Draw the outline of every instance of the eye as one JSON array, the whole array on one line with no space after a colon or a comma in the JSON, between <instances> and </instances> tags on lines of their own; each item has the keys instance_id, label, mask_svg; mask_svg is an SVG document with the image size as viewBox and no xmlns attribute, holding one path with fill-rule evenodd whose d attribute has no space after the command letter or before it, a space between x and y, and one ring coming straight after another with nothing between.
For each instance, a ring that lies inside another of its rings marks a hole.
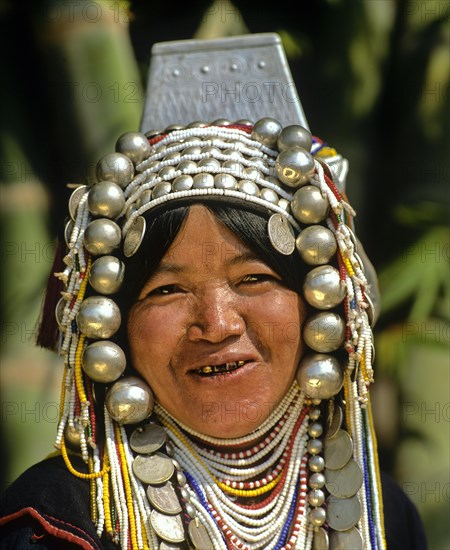
<instances>
[{"instance_id":1,"label":"eye","mask_svg":"<svg viewBox=\"0 0 450 550\"><path fill-rule=\"evenodd\" d=\"M183 291L176 285L172 284L170 285L166 285L158 287L154 289L147 294L148 297L153 296L166 296L178 293Z\"/></svg>"},{"instance_id":2,"label":"eye","mask_svg":"<svg viewBox=\"0 0 450 550\"><path fill-rule=\"evenodd\" d=\"M253 284L260 283L262 282L276 280L274 279L276 278L269 274L249 274L245 276L244 276L242 280L243 283L248 283Z\"/></svg>"}]
</instances>

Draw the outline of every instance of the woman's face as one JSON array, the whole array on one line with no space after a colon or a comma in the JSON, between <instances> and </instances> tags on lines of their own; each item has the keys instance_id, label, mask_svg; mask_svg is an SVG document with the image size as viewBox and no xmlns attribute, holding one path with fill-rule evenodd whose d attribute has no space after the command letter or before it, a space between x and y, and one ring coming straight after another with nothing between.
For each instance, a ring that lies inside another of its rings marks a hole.
<instances>
[{"instance_id":1,"label":"woman's face","mask_svg":"<svg viewBox=\"0 0 450 550\"><path fill-rule=\"evenodd\" d=\"M128 327L129 342L133 365L151 387L159 403L177 419L191 428L211 436L222 438L240 437L256 429L280 402L293 382L297 366L302 353L301 328L304 317L304 307L299 295L286 287L279 276L261 260L205 207L198 205L191 208L183 226L156 271L146 283L130 313Z\"/></svg>"}]
</instances>

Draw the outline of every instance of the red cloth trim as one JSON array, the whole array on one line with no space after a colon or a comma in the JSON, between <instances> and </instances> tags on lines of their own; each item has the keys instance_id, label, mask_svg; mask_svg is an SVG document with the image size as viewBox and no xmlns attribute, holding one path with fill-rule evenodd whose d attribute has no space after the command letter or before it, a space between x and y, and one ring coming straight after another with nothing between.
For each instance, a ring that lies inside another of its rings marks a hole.
<instances>
[{"instance_id":1,"label":"red cloth trim","mask_svg":"<svg viewBox=\"0 0 450 550\"><path fill-rule=\"evenodd\" d=\"M26 507L10 515L0 518L0 526L28 515L29 515L38 521L47 533L60 539L62 539L78 545L85 550L99 549L99 547L88 533L77 527L60 519L47 516L49 518L79 531L88 539L89 539L93 542L91 543L79 536L63 529L61 529L53 525L35 509L31 507Z\"/></svg>"}]
</instances>

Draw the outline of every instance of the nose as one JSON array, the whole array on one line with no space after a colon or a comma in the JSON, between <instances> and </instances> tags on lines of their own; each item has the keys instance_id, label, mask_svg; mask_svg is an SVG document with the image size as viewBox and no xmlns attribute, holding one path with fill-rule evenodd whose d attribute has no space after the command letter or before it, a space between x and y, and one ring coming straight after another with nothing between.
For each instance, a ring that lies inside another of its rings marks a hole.
<instances>
[{"instance_id":1,"label":"nose","mask_svg":"<svg viewBox=\"0 0 450 550\"><path fill-rule=\"evenodd\" d=\"M231 336L238 336L243 334L245 330L245 322L239 310L237 297L232 295L233 293L221 288L216 288L204 293L196 299L196 303L193 309L193 319L187 330L187 336L189 340L193 342L202 340L214 343L222 342Z\"/></svg>"}]
</instances>

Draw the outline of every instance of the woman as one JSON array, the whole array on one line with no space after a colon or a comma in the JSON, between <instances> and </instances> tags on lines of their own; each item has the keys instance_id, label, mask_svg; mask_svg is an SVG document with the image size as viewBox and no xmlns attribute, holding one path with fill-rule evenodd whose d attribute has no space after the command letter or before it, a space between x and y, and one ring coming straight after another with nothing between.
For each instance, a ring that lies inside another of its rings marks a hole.
<instances>
[{"instance_id":1,"label":"woman","mask_svg":"<svg viewBox=\"0 0 450 550\"><path fill-rule=\"evenodd\" d=\"M62 454L29 470L8 490L3 508L4 542L11 548L53 548L56 543L87 548L273 548L425 548L425 543L414 508L387 481L388 507L395 505L386 547L381 489L368 390L373 377L371 320L374 316L369 287L351 228L352 210L337 188L346 164L338 154L297 125L284 128L274 119L262 119L256 123L217 121L209 125L198 123L147 134L127 133L117 141L117 152L104 156L97 165L98 184L76 189L69 202L70 218L65 231L67 251L55 275L64 287L55 312L59 327L59 350L66 364L56 445ZM49 287L40 343L55 346L49 313L56 289Z\"/></svg>"}]
</instances>

